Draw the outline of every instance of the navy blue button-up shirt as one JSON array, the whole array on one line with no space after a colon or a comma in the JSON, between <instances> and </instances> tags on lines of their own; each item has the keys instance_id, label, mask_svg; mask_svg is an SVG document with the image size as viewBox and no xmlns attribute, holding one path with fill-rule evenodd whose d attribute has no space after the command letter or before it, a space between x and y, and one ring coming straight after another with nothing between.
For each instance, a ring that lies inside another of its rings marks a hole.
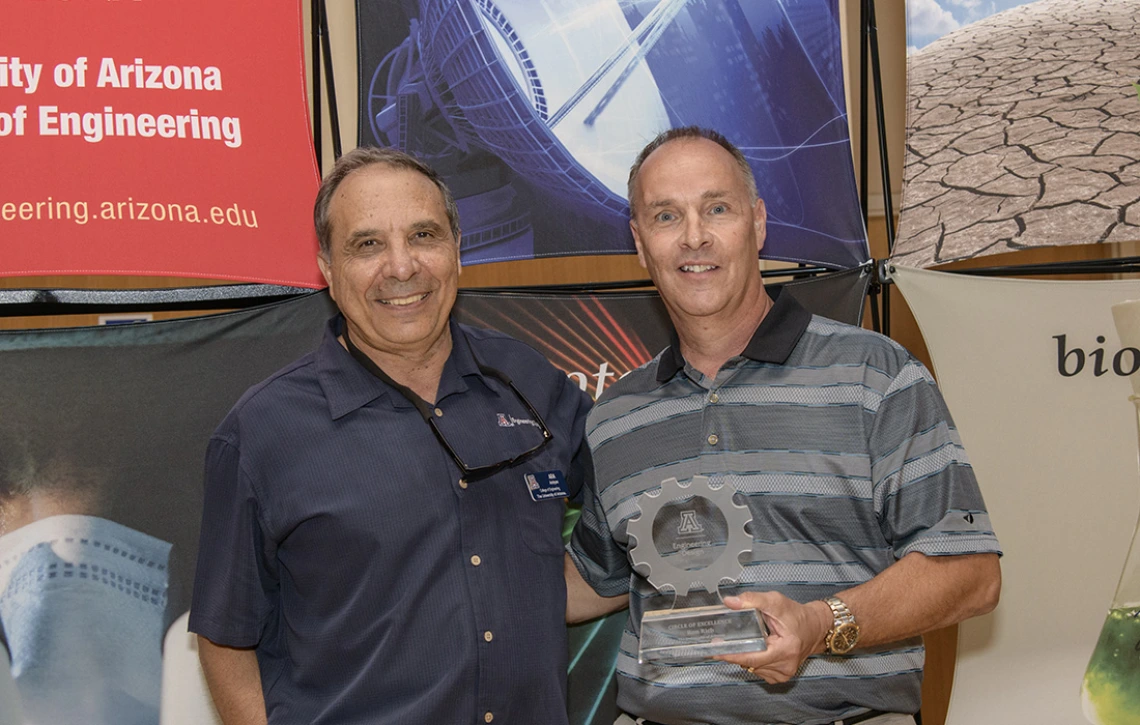
<instances>
[{"instance_id":1,"label":"navy blue button-up shirt","mask_svg":"<svg viewBox=\"0 0 1140 725\"><path fill-rule=\"evenodd\" d=\"M499 333L452 324L453 349L443 371L435 408L437 427L470 468L506 460L541 441L541 431L521 400L502 381L481 374L475 361L505 373L541 415L555 438L541 452L489 478L467 483L412 404L360 366L336 340L340 318L332 321L319 348L247 392L216 431L208 448L203 523L189 628L218 644L256 648L270 723L479 723L548 725L566 723L566 656L561 529L563 500L533 500L524 474L561 470L575 490L582 474L571 469L580 445L589 398L533 349Z\"/></svg>"}]
</instances>

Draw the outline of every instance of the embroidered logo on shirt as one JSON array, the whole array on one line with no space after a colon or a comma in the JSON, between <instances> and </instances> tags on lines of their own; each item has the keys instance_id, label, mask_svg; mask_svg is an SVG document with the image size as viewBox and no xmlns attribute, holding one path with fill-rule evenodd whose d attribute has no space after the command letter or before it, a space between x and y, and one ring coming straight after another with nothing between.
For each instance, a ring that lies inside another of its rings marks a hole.
<instances>
[{"instance_id":1,"label":"embroidered logo on shirt","mask_svg":"<svg viewBox=\"0 0 1140 725\"><path fill-rule=\"evenodd\" d=\"M507 415L503 413L497 413L497 423L499 427L507 428L522 425L528 425L537 428L541 428L536 421L529 419L522 419Z\"/></svg>"}]
</instances>

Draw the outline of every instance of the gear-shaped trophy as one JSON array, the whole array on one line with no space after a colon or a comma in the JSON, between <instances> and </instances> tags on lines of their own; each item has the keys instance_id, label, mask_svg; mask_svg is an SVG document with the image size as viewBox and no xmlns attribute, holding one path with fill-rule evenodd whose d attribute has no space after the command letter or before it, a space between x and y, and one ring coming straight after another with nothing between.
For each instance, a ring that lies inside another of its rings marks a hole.
<instances>
[{"instance_id":1,"label":"gear-shaped trophy","mask_svg":"<svg viewBox=\"0 0 1140 725\"><path fill-rule=\"evenodd\" d=\"M707 476L696 476L684 484L673 478L662 480L659 492L645 492L638 497L639 514L628 521L627 531L634 544L629 550L630 561L658 591L675 593L672 608L643 613L639 641L639 662L685 663L706 659L714 655L765 650L766 630L762 618L755 609L733 610L723 605L683 606L696 589L720 596L720 584L737 582L743 572L738 556L752 551L752 536L745 530L751 519L750 509L734 502L735 489L728 483L713 488Z\"/></svg>"}]
</instances>

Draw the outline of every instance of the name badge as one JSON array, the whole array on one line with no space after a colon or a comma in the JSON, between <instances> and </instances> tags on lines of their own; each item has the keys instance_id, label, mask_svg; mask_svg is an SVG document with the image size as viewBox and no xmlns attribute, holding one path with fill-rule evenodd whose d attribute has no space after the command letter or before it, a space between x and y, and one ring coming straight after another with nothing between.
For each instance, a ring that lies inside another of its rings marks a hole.
<instances>
[{"instance_id":1,"label":"name badge","mask_svg":"<svg viewBox=\"0 0 1140 725\"><path fill-rule=\"evenodd\" d=\"M524 474L524 478L532 499L537 502L552 499L561 499L569 496L569 490L561 471L556 470Z\"/></svg>"}]
</instances>

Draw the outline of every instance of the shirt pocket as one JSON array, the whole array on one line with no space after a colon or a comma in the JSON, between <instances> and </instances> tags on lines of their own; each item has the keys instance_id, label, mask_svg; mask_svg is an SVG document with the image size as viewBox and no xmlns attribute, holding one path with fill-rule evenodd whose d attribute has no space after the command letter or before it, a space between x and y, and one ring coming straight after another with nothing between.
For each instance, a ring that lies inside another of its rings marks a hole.
<instances>
[{"instance_id":1,"label":"shirt pocket","mask_svg":"<svg viewBox=\"0 0 1140 725\"><path fill-rule=\"evenodd\" d=\"M513 468L507 475L518 478L512 497L518 531L523 543L535 554L546 556L561 556L564 550L562 534L563 524L567 508L564 498L554 498L534 501L525 482L525 474L556 470L565 473L564 468L555 461L542 457Z\"/></svg>"}]
</instances>

